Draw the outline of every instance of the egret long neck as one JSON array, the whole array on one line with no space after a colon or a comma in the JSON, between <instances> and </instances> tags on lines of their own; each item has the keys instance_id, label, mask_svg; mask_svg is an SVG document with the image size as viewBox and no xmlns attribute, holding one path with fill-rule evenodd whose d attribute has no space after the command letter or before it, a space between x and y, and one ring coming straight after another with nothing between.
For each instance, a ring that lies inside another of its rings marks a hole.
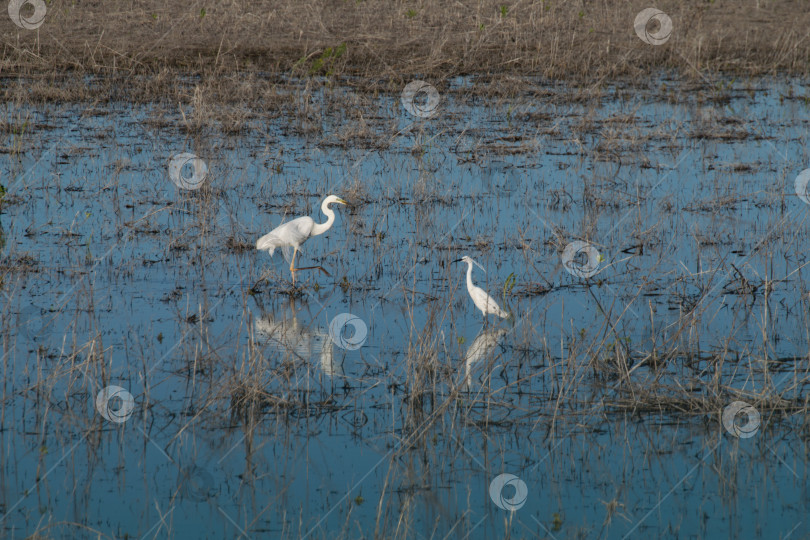
<instances>
[{"instance_id":1,"label":"egret long neck","mask_svg":"<svg viewBox=\"0 0 810 540\"><path fill-rule=\"evenodd\" d=\"M472 277L471 277L473 265L472 263L468 263L467 275L466 278L468 291L472 291L473 288Z\"/></svg>"},{"instance_id":2,"label":"egret long neck","mask_svg":"<svg viewBox=\"0 0 810 540\"><path fill-rule=\"evenodd\" d=\"M312 236L323 234L331 228L333 224L335 219L335 215L333 211L325 203L321 208L322 212L327 216L327 222L320 224L315 224L312 230L311 235Z\"/></svg>"}]
</instances>

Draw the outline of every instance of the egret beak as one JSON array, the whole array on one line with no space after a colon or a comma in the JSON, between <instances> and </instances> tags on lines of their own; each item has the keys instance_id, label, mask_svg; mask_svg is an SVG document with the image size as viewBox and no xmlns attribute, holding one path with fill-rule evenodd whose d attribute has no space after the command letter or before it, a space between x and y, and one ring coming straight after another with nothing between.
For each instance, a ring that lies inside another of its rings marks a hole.
<instances>
[{"instance_id":1,"label":"egret beak","mask_svg":"<svg viewBox=\"0 0 810 540\"><path fill-rule=\"evenodd\" d=\"M342 199L338 198L335 202L339 204L348 205L350 204L346 201Z\"/></svg>"},{"instance_id":2,"label":"egret beak","mask_svg":"<svg viewBox=\"0 0 810 540\"><path fill-rule=\"evenodd\" d=\"M463 262L463 259L458 259L456 260L450 262L453 263Z\"/></svg>"}]
</instances>

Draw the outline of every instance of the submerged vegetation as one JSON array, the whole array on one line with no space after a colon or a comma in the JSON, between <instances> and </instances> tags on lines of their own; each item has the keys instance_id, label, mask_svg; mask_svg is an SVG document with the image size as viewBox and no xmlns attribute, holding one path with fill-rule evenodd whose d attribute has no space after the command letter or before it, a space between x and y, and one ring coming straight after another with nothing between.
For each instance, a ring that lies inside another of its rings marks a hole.
<instances>
[{"instance_id":1,"label":"submerged vegetation","mask_svg":"<svg viewBox=\"0 0 810 540\"><path fill-rule=\"evenodd\" d=\"M7 492L21 501L4 525L59 538L78 524L103 531L111 510L92 511L97 495L89 494L73 515L62 494L83 484L87 469L119 491L137 474L143 504L114 503L117 529L131 536L269 534L279 537L412 537L417 531L498 535L550 531L556 536L629 534L640 521L661 531L677 526L665 518L643 517L659 502L645 470L670 487L700 471L706 498L720 482L729 505L762 474L783 486L804 464L808 401L805 266L804 203L791 196L804 128L794 122L793 88L762 80L725 86L677 86L665 79L645 95L618 84L582 99L581 90L546 86L520 99L494 98L483 108L475 105L475 79L444 89L439 114L427 120L402 116L398 95L369 96L346 87L314 88L303 79L275 89L284 108L273 118L245 117L245 130L235 132L203 108L178 113L151 106L63 106L43 112L25 105L11 109L29 128L4 130L0 144L11 150L1 219L9 239L2 256L4 379L3 417L23 456L4 458ZM254 250L254 239L291 216L316 215L322 194L334 191L353 203L327 235L304 251L306 264L323 265L332 277L314 273L293 286L286 263ZM470 253L486 268L475 279L514 315L514 322L482 328L454 259ZM486 496L490 480L507 468L528 485L527 506L505 522ZM722 412L736 401L751 403L763 420L754 443L772 451L753 452L723 431ZM92 396L113 383L133 393L134 413L118 430L98 419ZM209 175L198 190L179 190L166 174L169 157L185 149L205 158ZM358 349L340 348L330 333L330 322L347 311L365 323L368 335ZM730 527L725 515L699 520L690 495L670 500L687 518L679 530L712 532ZM40 467L58 470L39 482L39 497L25 496L27 472ZM569 463L587 464L599 484L584 493ZM561 261L574 240L597 248ZM738 531L757 522L742 511L730 513ZM48 523L33 524L40 505ZM795 526L787 509L782 533ZM794 490L780 496L797 502Z\"/></svg>"},{"instance_id":2,"label":"submerged vegetation","mask_svg":"<svg viewBox=\"0 0 810 540\"><path fill-rule=\"evenodd\" d=\"M633 19L644 6L615 2L405 2L338 0L289 3L238 1L214 4L47 4L47 19L38 29L24 31L2 18L0 157L0 370L0 525L4 538L246 538L628 537L807 537L810 295L806 285L810 197L799 181L808 162L807 13L799 2L775 1L730 6L715 1L664 5L677 30L665 46L651 46L634 35ZM327 268L290 280L289 262L255 250L256 238L295 216L318 216L318 204L331 192L350 202L327 235L305 245L303 265ZM463 254L481 262L473 277L511 316L484 322L466 292Z\"/></svg>"}]
</instances>

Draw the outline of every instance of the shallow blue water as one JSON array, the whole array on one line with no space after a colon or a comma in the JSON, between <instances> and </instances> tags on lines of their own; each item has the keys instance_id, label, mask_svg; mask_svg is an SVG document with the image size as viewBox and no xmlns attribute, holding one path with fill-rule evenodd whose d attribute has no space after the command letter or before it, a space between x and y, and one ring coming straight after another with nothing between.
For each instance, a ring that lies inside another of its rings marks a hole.
<instances>
[{"instance_id":1,"label":"shallow blue water","mask_svg":"<svg viewBox=\"0 0 810 540\"><path fill-rule=\"evenodd\" d=\"M806 427L802 413L760 406L761 426L751 438L736 438L722 426L722 408L744 395L801 403L806 395L809 297L805 288L808 209L794 191L794 177L807 166L807 107L788 98L788 85L761 81L717 95L711 88L697 93L662 79L645 91L611 87L599 102L568 101L562 88L537 87L548 94L499 100L466 97L463 79L442 94L443 107L433 119L413 119L392 95L375 102L366 130L342 140L357 123L354 112L332 108L307 132L294 114L253 121L244 135L227 136L214 129L186 137L176 116L157 124L153 107L115 104L18 110L6 104L8 118L27 118L28 131L7 137L1 180L8 193L0 218L5 236L3 290L2 524L5 536L110 537L345 537L516 537L807 537ZM305 244L303 265L323 265L332 276L302 272L302 297L290 299L287 262L250 249L256 238L291 216L319 215L320 199L329 192L352 200L328 233ZM468 253L485 267L473 279L514 313L511 321L483 323L466 293L463 265L450 262ZM167 175L170 158L191 151L205 161L210 171L201 190L180 191ZM120 385L134 396L133 413L119 424L103 418L95 403L96 394L107 385ZM564 245L586 240L600 252L598 270L587 280L566 271L561 260ZM490 483L501 473L513 473L527 485L525 505L510 513L490 498ZM330 335L330 323L343 312L357 317L365 334ZM642 390L659 396L657 407L646 404ZM653 367L652 353L668 356Z\"/></svg>"}]
</instances>

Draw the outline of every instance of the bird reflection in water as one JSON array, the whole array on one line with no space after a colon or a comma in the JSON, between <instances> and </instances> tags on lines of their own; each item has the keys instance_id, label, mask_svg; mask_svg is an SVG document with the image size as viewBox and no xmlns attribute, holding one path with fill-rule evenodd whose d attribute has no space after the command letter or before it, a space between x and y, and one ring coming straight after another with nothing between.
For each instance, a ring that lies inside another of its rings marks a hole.
<instances>
[{"instance_id":1,"label":"bird reflection in water","mask_svg":"<svg viewBox=\"0 0 810 540\"><path fill-rule=\"evenodd\" d=\"M342 363L335 359L333 344L327 329L318 327L311 319L305 323L299 322L298 315L302 310L296 308L294 302L290 304L291 315L287 316L263 312L261 316L256 318L254 324L255 335L270 348L280 352L285 355L291 355L316 365L327 375L331 377L339 377L344 375Z\"/></svg>"},{"instance_id":2,"label":"bird reflection in water","mask_svg":"<svg viewBox=\"0 0 810 540\"><path fill-rule=\"evenodd\" d=\"M483 360L490 358L495 349L503 340L508 331L506 328L492 328L487 330L483 329L476 337L468 348L464 358L465 368L464 387L469 390L472 380L472 373L476 365Z\"/></svg>"}]
</instances>

